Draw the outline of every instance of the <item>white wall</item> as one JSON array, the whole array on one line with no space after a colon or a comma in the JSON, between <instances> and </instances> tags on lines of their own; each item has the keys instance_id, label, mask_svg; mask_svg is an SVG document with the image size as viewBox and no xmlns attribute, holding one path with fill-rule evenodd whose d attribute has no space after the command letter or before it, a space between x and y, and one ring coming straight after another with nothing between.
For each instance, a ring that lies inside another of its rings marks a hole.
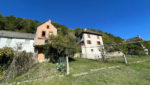
<instances>
[{"instance_id":1,"label":"white wall","mask_svg":"<svg viewBox=\"0 0 150 85\"><path fill-rule=\"evenodd\" d=\"M34 50L33 43L34 43L34 39L30 40L32 39L22 39L8 38L1 38L0 36L0 48L6 47L10 47L14 49L15 50L17 50L18 45L17 47L18 44L23 44L21 45L22 49L20 51L32 52L33 54ZM7 39L12 39L10 41ZM9 41L9 42L8 43L8 41Z\"/></svg>"},{"instance_id":2,"label":"white wall","mask_svg":"<svg viewBox=\"0 0 150 85\"><path fill-rule=\"evenodd\" d=\"M82 38L84 41L84 45L80 47L82 47L82 54L84 54L86 58L91 59L98 59L102 57L101 54L100 50L98 49L103 46L103 44L102 35L101 37L100 35L98 40L97 35L90 34L90 38L89 39L88 34L83 34ZM91 44L87 44L87 40L90 40L91 42ZM101 44L99 45L97 45L97 41L100 41ZM90 50L93 49L93 51Z\"/></svg>"}]
</instances>

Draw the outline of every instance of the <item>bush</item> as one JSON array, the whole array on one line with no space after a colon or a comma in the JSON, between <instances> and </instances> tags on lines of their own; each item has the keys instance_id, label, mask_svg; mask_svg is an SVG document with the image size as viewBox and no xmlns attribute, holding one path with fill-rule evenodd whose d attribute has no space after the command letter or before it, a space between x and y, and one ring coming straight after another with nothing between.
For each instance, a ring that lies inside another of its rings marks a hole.
<instances>
[{"instance_id":1,"label":"bush","mask_svg":"<svg viewBox=\"0 0 150 85\"><path fill-rule=\"evenodd\" d=\"M144 49L141 47L140 43L132 43L128 44L124 44L112 45L105 45L105 49L107 53L108 52L120 51L126 54L131 55L145 55Z\"/></svg>"},{"instance_id":2,"label":"bush","mask_svg":"<svg viewBox=\"0 0 150 85\"><path fill-rule=\"evenodd\" d=\"M138 44L129 44L127 45L128 53L128 54L133 55L145 55L144 49Z\"/></svg>"},{"instance_id":3,"label":"bush","mask_svg":"<svg viewBox=\"0 0 150 85\"><path fill-rule=\"evenodd\" d=\"M25 51L21 52L17 53L17 55L15 55L14 59L13 57L13 60L7 70L6 74L5 79L12 79L19 75L20 75L28 71L35 63L34 62L32 53L27 53Z\"/></svg>"},{"instance_id":4,"label":"bush","mask_svg":"<svg viewBox=\"0 0 150 85\"><path fill-rule=\"evenodd\" d=\"M0 49L0 80L4 78L6 71L6 70L12 61L13 59L14 53L13 49L8 47L3 47L5 48Z\"/></svg>"},{"instance_id":5,"label":"bush","mask_svg":"<svg viewBox=\"0 0 150 85\"><path fill-rule=\"evenodd\" d=\"M8 47L3 47L5 48L0 49L0 65L2 66L3 65L7 65L8 66L11 62L14 56L14 50L13 49Z\"/></svg>"},{"instance_id":6,"label":"bush","mask_svg":"<svg viewBox=\"0 0 150 85\"><path fill-rule=\"evenodd\" d=\"M61 63L56 65L56 69L59 71L63 71L65 68L65 64Z\"/></svg>"}]
</instances>

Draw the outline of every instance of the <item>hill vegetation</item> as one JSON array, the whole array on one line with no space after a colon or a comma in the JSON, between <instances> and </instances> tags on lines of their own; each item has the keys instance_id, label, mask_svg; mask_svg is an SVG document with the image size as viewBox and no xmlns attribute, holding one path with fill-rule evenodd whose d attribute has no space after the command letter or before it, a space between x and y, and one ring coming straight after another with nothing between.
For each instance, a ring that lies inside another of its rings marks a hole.
<instances>
[{"instance_id":1,"label":"hill vegetation","mask_svg":"<svg viewBox=\"0 0 150 85\"><path fill-rule=\"evenodd\" d=\"M61 56L64 55L70 55L77 52L76 50L79 50L77 46L76 45L76 41L78 36L83 30L83 28L70 29L64 25L62 25L56 22L52 22L52 23L58 30L58 36L50 38L50 39L54 39L52 40L55 41L55 43L53 43L45 45L46 49L45 48L45 53L46 55L50 55L52 54L48 54L53 51L57 52L57 55ZM105 46L106 44L105 48L107 52L120 51L124 52L125 54L136 55L143 55L143 49L140 45L139 43L123 43L124 39L115 36L109 33L104 32L100 30L96 30L91 28L87 28L87 29L92 31L97 32L103 35L103 39ZM37 26L41 25L42 23L38 21L29 19L23 19L18 17L12 16L14 15L8 16L2 16L0 13L0 30L4 30L21 32L30 33L35 33L36 31ZM20 74L15 74L16 76L21 74L25 71L28 70L30 71L26 74L19 76L21 77L16 80L24 79L23 80L35 78L44 77L48 75L54 75L50 73L58 74L57 73L57 71L53 72L49 72L49 69L51 69L51 71L55 71L54 70L56 66L57 65L53 64L50 65L54 68L47 67L51 64L50 63L37 64L40 65L38 66L33 69L29 70L29 64L33 63L34 62L27 63L31 57L28 59L26 56L26 65L23 64L25 63L21 63L25 60L21 58L24 58L26 53L23 55L18 55L18 58L16 58L23 61L19 62L13 62L19 66L16 66L16 67L12 65L12 67L15 67L15 69L14 73L16 73L17 69L20 67L27 67L17 72ZM115 65L113 63L109 64L110 63L104 63L102 62L100 63L96 61L88 60L81 59L77 59L73 62L71 62L71 68L70 68L72 73L76 73L89 70L89 67L91 70L91 67L97 68L102 65L106 66L113 65ZM0 76L0 80L3 79L5 73L6 73L6 69L8 68L9 64L11 64L14 55L16 55L14 51L10 48L2 48L4 49L0 49L0 59L1 63L0 64ZM132 40L129 42L135 42L142 41L143 45L150 50L150 42L146 42L142 40ZM72 48L74 50L70 50L70 48L68 52L68 49L62 48L63 46L66 47ZM7 72L10 76L11 72ZM36 68L39 67L40 67L40 69ZM50 42L50 40L46 42ZM63 43L61 42L66 41ZM130 60L129 57L128 60ZM39 66L41 65L43 65L43 66ZM77 69L78 67L79 69L79 70ZM96 76L92 77L95 78L95 77ZM28 76L31 75L30 77ZM2 67L2 71L1 69Z\"/></svg>"},{"instance_id":2,"label":"hill vegetation","mask_svg":"<svg viewBox=\"0 0 150 85\"><path fill-rule=\"evenodd\" d=\"M30 19L25 19L13 16L14 15L8 16L2 16L2 14L0 14L0 30L4 30L13 31L29 33L35 33L36 31L37 26L41 25L42 23L38 21ZM139 48L139 49L142 53L141 49L142 50L139 44L131 44L123 45L123 43L124 39L121 38L113 35L109 33L101 31L102 30L96 30L91 28L87 28L87 29L92 31L97 32L103 35L103 40L105 45L107 45L106 48L109 47L108 51L107 49L105 49L109 52L116 51L122 51L126 53L134 54L139 53L137 50L135 53L135 48ZM62 36L68 36L72 39L72 43L76 43L77 38L79 34L83 31L83 28L81 28L71 29L67 27L64 25L62 25L56 22L52 22L52 23L58 30L58 34ZM150 42L143 42L143 45L150 50ZM136 42L140 40L130 40L130 42ZM119 45L114 45L113 47L112 44L121 44ZM129 52L131 51L134 52L134 53ZM111 47L113 48L111 49L109 48ZM112 46L110 46L109 45L110 45Z\"/></svg>"},{"instance_id":3,"label":"hill vegetation","mask_svg":"<svg viewBox=\"0 0 150 85\"><path fill-rule=\"evenodd\" d=\"M36 29L37 26L40 25L40 22L34 20L28 19L23 19L18 17L12 16L14 15L4 17L4 15L3 17L1 13L0 16L0 30L6 30L13 31L22 32L31 33L35 33Z\"/></svg>"},{"instance_id":4,"label":"hill vegetation","mask_svg":"<svg viewBox=\"0 0 150 85\"><path fill-rule=\"evenodd\" d=\"M8 16L2 16L2 14L0 14L0 30L16 31L19 32L31 33L35 33L36 31L37 26L38 26L43 23L40 22L35 20L28 19L25 19L13 16L14 15ZM58 33L62 35L72 34L71 35L71 37L76 38L78 35L83 29L84 28L78 28L74 29L74 30L69 28L64 25L62 25L56 22L52 22L53 25L58 29ZM116 43L120 43L124 40L122 38L118 37L115 36L109 33L103 32L100 30L91 29L89 28L90 30L101 33L103 35L103 39L105 44Z\"/></svg>"}]
</instances>

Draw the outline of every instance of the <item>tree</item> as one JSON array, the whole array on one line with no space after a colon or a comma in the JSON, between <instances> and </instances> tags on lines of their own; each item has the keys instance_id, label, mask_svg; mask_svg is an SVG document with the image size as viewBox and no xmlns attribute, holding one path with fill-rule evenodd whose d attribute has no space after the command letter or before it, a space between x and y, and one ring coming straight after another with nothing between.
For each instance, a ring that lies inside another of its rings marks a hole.
<instances>
[{"instance_id":1,"label":"tree","mask_svg":"<svg viewBox=\"0 0 150 85\"><path fill-rule=\"evenodd\" d=\"M79 28L77 28L73 31L75 31L75 36L77 36L78 38L79 34L83 31L83 29Z\"/></svg>"},{"instance_id":2,"label":"tree","mask_svg":"<svg viewBox=\"0 0 150 85\"><path fill-rule=\"evenodd\" d=\"M15 31L22 32L31 33L35 33L37 26L41 24L40 22L34 20L28 19L23 19L18 17L12 16L14 15L8 16L5 17L0 14L0 30L4 30Z\"/></svg>"},{"instance_id":3,"label":"tree","mask_svg":"<svg viewBox=\"0 0 150 85\"><path fill-rule=\"evenodd\" d=\"M57 57L65 56L69 56L74 54L75 53L77 49L76 46L76 41L75 43L73 38L72 40L72 37L65 35L67 36L58 35L56 36L50 36L50 39L49 37L48 43L45 47L46 50L45 53L47 57L50 57L50 55L55 56L57 53Z\"/></svg>"},{"instance_id":4,"label":"tree","mask_svg":"<svg viewBox=\"0 0 150 85\"><path fill-rule=\"evenodd\" d=\"M48 44L47 44L44 46L45 50L45 54L48 58L49 56L51 60L59 61L57 60L61 57L65 57L64 58L66 57L66 70L68 75L69 73L69 65L68 61L69 63L68 57L74 56L72 55L76 52L77 48L76 43L72 37L68 35L65 36L59 35L55 36L50 36L49 41L48 39ZM63 68L61 67L60 67L61 69L60 70Z\"/></svg>"}]
</instances>

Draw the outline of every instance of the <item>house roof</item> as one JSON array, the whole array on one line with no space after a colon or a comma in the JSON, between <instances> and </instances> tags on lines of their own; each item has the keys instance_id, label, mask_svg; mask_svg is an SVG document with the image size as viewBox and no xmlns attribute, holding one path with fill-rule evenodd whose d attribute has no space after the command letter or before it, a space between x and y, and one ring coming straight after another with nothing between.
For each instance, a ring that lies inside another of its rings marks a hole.
<instances>
[{"instance_id":1,"label":"house roof","mask_svg":"<svg viewBox=\"0 0 150 85\"><path fill-rule=\"evenodd\" d=\"M25 39L34 39L35 35L36 34L28 33L23 33L10 31L0 30L0 37L14 38Z\"/></svg>"},{"instance_id":2,"label":"house roof","mask_svg":"<svg viewBox=\"0 0 150 85\"><path fill-rule=\"evenodd\" d=\"M95 32L85 29L84 28L83 32L82 32L78 35L80 36L85 33L90 34L102 36L102 34Z\"/></svg>"}]
</instances>

